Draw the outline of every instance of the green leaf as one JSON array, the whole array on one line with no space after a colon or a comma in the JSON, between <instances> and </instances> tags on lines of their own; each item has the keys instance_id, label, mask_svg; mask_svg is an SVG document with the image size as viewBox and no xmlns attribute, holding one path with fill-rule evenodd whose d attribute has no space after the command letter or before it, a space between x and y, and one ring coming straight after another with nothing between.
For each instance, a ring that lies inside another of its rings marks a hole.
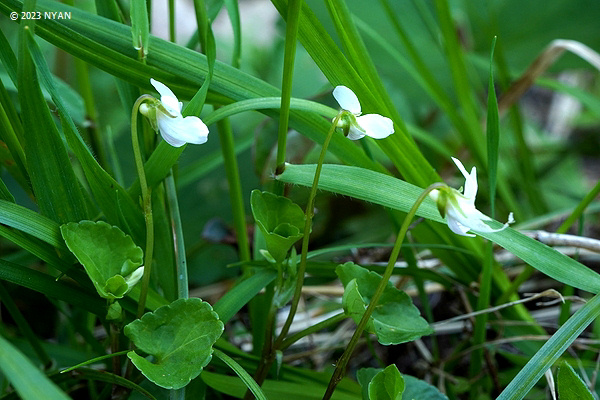
<instances>
[{"instance_id":1,"label":"green leaf","mask_svg":"<svg viewBox=\"0 0 600 400\"><path fill-rule=\"evenodd\" d=\"M197 298L180 299L151 313L146 313L142 318L127 325L124 330L126 336L130 338L138 349L153 356L152 361L139 355L133 351L129 352L128 356L136 367L151 381L164 388L171 389L178 389L186 386L189 381L199 375L212 358L213 345L223 332L224 326L210 305Z\"/></svg>"},{"instance_id":2,"label":"green leaf","mask_svg":"<svg viewBox=\"0 0 600 400\"><path fill-rule=\"evenodd\" d=\"M594 396L584 382L568 363L565 360L558 369L557 378L557 389L560 400L593 400Z\"/></svg>"},{"instance_id":3,"label":"green leaf","mask_svg":"<svg viewBox=\"0 0 600 400\"><path fill-rule=\"evenodd\" d=\"M395 365L393 364L387 367L383 370L376 374L368 385L369 399L372 400L402 400L402 394L405 388L405 384L402 376Z\"/></svg>"},{"instance_id":4,"label":"green leaf","mask_svg":"<svg viewBox=\"0 0 600 400\"><path fill-rule=\"evenodd\" d=\"M11 383L21 398L25 400L37 400L41 399L54 400L69 400L70 398L63 392L28 359L9 342L0 335L0 370L3 374Z\"/></svg>"},{"instance_id":5,"label":"green leaf","mask_svg":"<svg viewBox=\"0 0 600 400\"><path fill-rule=\"evenodd\" d=\"M596 295L578 310L564 323L529 361L497 398L499 400L504 400L523 399L540 378L544 374L583 331L590 324L600 315L600 295Z\"/></svg>"},{"instance_id":6,"label":"green leaf","mask_svg":"<svg viewBox=\"0 0 600 400\"><path fill-rule=\"evenodd\" d=\"M82 221L78 223L71 223L61 226L61 233L68 247L84 267L101 297L109 299L122 298L137 282L141 276L143 268L138 268L143 262L143 250L135 245L131 237L122 232L118 227L102 222Z\"/></svg>"},{"instance_id":7,"label":"green leaf","mask_svg":"<svg viewBox=\"0 0 600 400\"><path fill-rule=\"evenodd\" d=\"M88 213L85 200L81 186L76 177L63 141L42 93L36 69L29 50L28 43L32 39L32 33L30 29L23 29L20 36L20 53L18 79L18 91L21 108L21 119L23 123L23 146L26 157L29 161L27 166L36 200L42 214L60 223L85 219Z\"/></svg>"},{"instance_id":8,"label":"green leaf","mask_svg":"<svg viewBox=\"0 0 600 400\"><path fill-rule=\"evenodd\" d=\"M363 200L401 211L408 212L423 190L411 184L387 175L356 167L336 165L323 165L318 188ZM480 236L490 240L504 248L545 274L561 282L592 293L600 293L600 275L582 264L549 247L510 228L497 232L481 233ZM315 169L315 165L294 165L288 164L282 174L276 178L282 181L311 187ZM422 204L417 211L417 215L433 221L444 222L436 208L435 202L428 198ZM490 226L497 229L503 225L495 220Z\"/></svg>"},{"instance_id":9,"label":"green leaf","mask_svg":"<svg viewBox=\"0 0 600 400\"><path fill-rule=\"evenodd\" d=\"M448 397L442 393L435 387L422 380L416 378L410 375L402 374L405 387L402 397L403 400L421 400L425 399L430 400L448 400ZM363 368L357 371L357 379L361 386L363 391L363 400L369 400L368 388L372 378L384 369L381 368Z\"/></svg>"},{"instance_id":10,"label":"green leaf","mask_svg":"<svg viewBox=\"0 0 600 400\"><path fill-rule=\"evenodd\" d=\"M214 304L214 311L218 314L221 321L228 322L235 314L267 285L275 279L276 275L275 271L262 268L249 278L237 284Z\"/></svg>"},{"instance_id":11,"label":"green leaf","mask_svg":"<svg viewBox=\"0 0 600 400\"><path fill-rule=\"evenodd\" d=\"M277 399L294 400L321 400L326 389L326 383L312 381L309 383L305 382L301 383L286 381L278 381L266 379L261 387L268 399L277 400ZM204 371L200 378L209 386L217 391L221 392L236 398L243 398L247 388L240 378ZM331 398L334 400L359 400L361 396L341 390L341 384Z\"/></svg>"},{"instance_id":12,"label":"green leaf","mask_svg":"<svg viewBox=\"0 0 600 400\"><path fill-rule=\"evenodd\" d=\"M148 13L146 0L132 0L130 6L131 27L132 35L133 47L141 53L143 59L147 56L149 49L149 38L150 38Z\"/></svg>"},{"instance_id":13,"label":"green leaf","mask_svg":"<svg viewBox=\"0 0 600 400\"><path fill-rule=\"evenodd\" d=\"M256 400L268 400L260 387L256 382L249 374L246 370L233 359L223 352L215 348L214 352L215 356L222 360L225 363L236 373L255 397Z\"/></svg>"},{"instance_id":14,"label":"green leaf","mask_svg":"<svg viewBox=\"0 0 600 400\"><path fill-rule=\"evenodd\" d=\"M268 192L261 192L258 190L254 190L251 195L251 206L253 215L258 226L265 238L267 249L277 262L282 262L285 258L291 246L303 236L303 230L305 222L305 217L301 208L290 200L282 196L278 196Z\"/></svg>"},{"instance_id":15,"label":"green leaf","mask_svg":"<svg viewBox=\"0 0 600 400\"><path fill-rule=\"evenodd\" d=\"M389 281L365 328L368 332L376 334L380 343L385 345L402 343L414 340L422 336L433 332L426 320L421 317L419 311L413 304L409 296L405 293L395 288ZM371 297L382 279L380 275L352 263L352 261L336 267L336 272L345 287L342 302L346 313L358 324L368 305Z\"/></svg>"},{"instance_id":16,"label":"green leaf","mask_svg":"<svg viewBox=\"0 0 600 400\"><path fill-rule=\"evenodd\" d=\"M110 223L125 227L138 243L143 242L144 223L141 211L128 194L99 164L81 137L56 87L54 80L39 48L34 40L29 40L29 47L33 60L36 65L41 79L57 108L61 121L66 140L78 159L82 167L90 188L97 203Z\"/></svg>"},{"instance_id":17,"label":"green leaf","mask_svg":"<svg viewBox=\"0 0 600 400\"><path fill-rule=\"evenodd\" d=\"M435 387L424 381L409 375L403 374L404 381L405 385L405 390L403 394L403 400L419 400L423 399L432 400L448 400L448 397L442 393Z\"/></svg>"}]
</instances>

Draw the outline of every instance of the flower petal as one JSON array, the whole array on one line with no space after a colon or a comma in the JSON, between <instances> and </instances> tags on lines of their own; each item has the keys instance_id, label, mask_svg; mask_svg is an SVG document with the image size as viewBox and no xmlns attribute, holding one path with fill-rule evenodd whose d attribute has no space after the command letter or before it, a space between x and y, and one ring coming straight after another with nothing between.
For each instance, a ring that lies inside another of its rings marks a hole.
<instances>
[{"instance_id":1,"label":"flower petal","mask_svg":"<svg viewBox=\"0 0 600 400\"><path fill-rule=\"evenodd\" d=\"M194 116L172 118L160 113L157 119L158 119L158 124L161 135L166 142L175 147L180 147L186 143L199 144L207 142L208 128L199 118Z\"/></svg>"},{"instance_id":2,"label":"flower petal","mask_svg":"<svg viewBox=\"0 0 600 400\"><path fill-rule=\"evenodd\" d=\"M336 100L342 109L347 110L356 115L359 115L361 112L361 107L359 101L357 97L352 90L345 86L337 86L333 91L333 95Z\"/></svg>"},{"instance_id":3,"label":"flower petal","mask_svg":"<svg viewBox=\"0 0 600 400\"><path fill-rule=\"evenodd\" d=\"M367 114L356 118L357 122L365 133L366 135L376 139L382 139L394 133L393 121L389 118L376 114Z\"/></svg>"},{"instance_id":4,"label":"flower petal","mask_svg":"<svg viewBox=\"0 0 600 400\"><path fill-rule=\"evenodd\" d=\"M464 177L465 177L464 196L474 202L478 190L478 186L476 174L476 167L473 167L469 175L466 170L461 161L453 157L452 159L459 169Z\"/></svg>"},{"instance_id":5,"label":"flower petal","mask_svg":"<svg viewBox=\"0 0 600 400\"><path fill-rule=\"evenodd\" d=\"M467 232L471 229L469 227L464 225L454 218L449 215L447 217L447 223L450 230L455 233L462 236L474 237L476 235L472 234L468 234Z\"/></svg>"},{"instance_id":6,"label":"flower petal","mask_svg":"<svg viewBox=\"0 0 600 400\"><path fill-rule=\"evenodd\" d=\"M182 116L180 111L182 105L174 94L167 86L162 83L151 78L150 82L161 96L161 102L165 108L171 115L176 116Z\"/></svg>"},{"instance_id":7,"label":"flower petal","mask_svg":"<svg viewBox=\"0 0 600 400\"><path fill-rule=\"evenodd\" d=\"M365 132L364 132L357 127L358 126L350 125L348 133L347 138L351 140L358 140L364 137L365 136Z\"/></svg>"}]
</instances>

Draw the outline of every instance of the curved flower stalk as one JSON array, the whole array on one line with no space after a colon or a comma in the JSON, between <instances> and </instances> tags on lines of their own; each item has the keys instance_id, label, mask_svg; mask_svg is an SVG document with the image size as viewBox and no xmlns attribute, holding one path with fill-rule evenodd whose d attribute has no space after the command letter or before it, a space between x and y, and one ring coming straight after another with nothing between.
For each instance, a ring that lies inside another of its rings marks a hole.
<instances>
[{"instance_id":1,"label":"curved flower stalk","mask_svg":"<svg viewBox=\"0 0 600 400\"><path fill-rule=\"evenodd\" d=\"M332 93L334 97L342 109L342 115L336 127L342 128L345 134L349 139L354 140L360 139L366 135L376 139L382 139L394 133L393 123L391 119L377 114L371 114L361 115L361 107L358 99L352 90L345 86L337 86Z\"/></svg>"},{"instance_id":2,"label":"curved flower stalk","mask_svg":"<svg viewBox=\"0 0 600 400\"><path fill-rule=\"evenodd\" d=\"M154 130L159 131L164 140L172 146L176 147L180 147L187 143L198 144L202 144L206 142L209 131L207 126L197 116L192 116L182 117L181 110L183 105L169 88L162 83L151 78L150 82L161 96L160 101L150 102L145 102L141 104L139 109L142 114L148 118Z\"/></svg>"},{"instance_id":3,"label":"curved flower stalk","mask_svg":"<svg viewBox=\"0 0 600 400\"><path fill-rule=\"evenodd\" d=\"M465 178L465 184L463 193L453 188L445 187L431 191L429 195L437 203L438 209L442 217L446 217L448 226L453 232L459 235L472 237L476 235L468 233L470 230L476 232L497 232L506 228L509 224L514 222L513 213L509 214L508 221L502 228L493 229L483 221L491 221L491 218L477 210L475 206L475 200L478 188L476 173L476 167L473 167L469 175L460 160L452 157L452 159Z\"/></svg>"}]
</instances>

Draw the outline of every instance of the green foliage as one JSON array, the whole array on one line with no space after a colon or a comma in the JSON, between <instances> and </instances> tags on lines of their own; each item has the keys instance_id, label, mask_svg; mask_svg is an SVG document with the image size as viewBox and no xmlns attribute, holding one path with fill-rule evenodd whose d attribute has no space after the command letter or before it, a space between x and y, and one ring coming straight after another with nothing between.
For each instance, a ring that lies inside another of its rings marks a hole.
<instances>
[{"instance_id":1,"label":"green foliage","mask_svg":"<svg viewBox=\"0 0 600 400\"><path fill-rule=\"evenodd\" d=\"M101 297L111 300L121 298L132 289L133 285L141 278L140 267L143 262L143 250L134 244L133 240L116 226L112 226L104 222L82 221L78 223L73 222L61 226L61 233L70 251L74 254L85 269Z\"/></svg>"},{"instance_id":2,"label":"green foliage","mask_svg":"<svg viewBox=\"0 0 600 400\"><path fill-rule=\"evenodd\" d=\"M261 192L255 189L251 196L251 203L253 215L258 226L265 238L267 249L273 258L279 263L283 262L293 244L303 237L302 231L305 223L305 217L302 209L287 198L267 192Z\"/></svg>"},{"instance_id":3,"label":"green foliage","mask_svg":"<svg viewBox=\"0 0 600 400\"><path fill-rule=\"evenodd\" d=\"M57 400L67 400L70 398L65 393L36 367L31 361L9 342L4 338L0 336L0 370L13 386L21 398L25 400L36 400L40 399Z\"/></svg>"},{"instance_id":4,"label":"green foliage","mask_svg":"<svg viewBox=\"0 0 600 400\"><path fill-rule=\"evenodd\" d=\"M584 382L568 363L565 360L558 369L556 381L556 387L560 400L592 400L594 397Z\"/></svg>"},{"instance_id":5,"label":"green foliage","mask_svg":"<svg viewBox=\"0 0 600 400\"><path fill-rule=\"evenodd\" d=\"M403 374L401 376L403 384L402 400L419 400L423 399L432 400L448 400L447 396L443 394L435 387L422 380L421 380L409 375ZM385 370L381 368L363 368L357 371L357 379L361 386L363 395L363 400L371 400L369 393L370 384L374 378L376 376L382 373ZM396 376L394 371L393 372L389 375ZM388 369L393 366L389 366L385 369Z\"/></svg>"},{"instance_id":6,"label":"green foliage","mask_svg":"<svg viewBox=\"0 0 600 400\"><path fill-rule=\"evenodd\" d=\"M368 386L369 400L402 400L405 387L404 379L398 370L396 366L392 364L376 374L369 383Z\"/></svg>"},{"instance_id":7,"label":"green foliage","mask_svg":"<svg viewBox=\"0 0 600 400\"><path fill-rule=\"evenodd\" d=\"M179 299L167 306L161 307L154 312L145 314L141 319L136 320L125 326L125 335L131 339L139 351L151 355L151 359L143 357L134 351L129 351L128 356L135 366L151 381L164 388L171 389L178 389L184 387L193 379L199 375L212 358L213 346L222 333L224 328L222 322L209 304L197 298L190 299Z\"/></svg>"},{"instance_id":8,"label":"green foliage","mask_svg":"<svg viewBox=\"0 0 600 400\"><path fill-rule=\"evenodd\" d=\"M389 281L382 295L370 318L366 328L368 332L376 334L380 343L386 345L408 342L433 332L426 320L421 317L419 311L413 304L409 296L397 289ZM350 262L336 267L336 273L344 285L344 295L342 299L345 312L358 324L365 310L381 279L380 275Z\"/></svg>"}]
</instances>

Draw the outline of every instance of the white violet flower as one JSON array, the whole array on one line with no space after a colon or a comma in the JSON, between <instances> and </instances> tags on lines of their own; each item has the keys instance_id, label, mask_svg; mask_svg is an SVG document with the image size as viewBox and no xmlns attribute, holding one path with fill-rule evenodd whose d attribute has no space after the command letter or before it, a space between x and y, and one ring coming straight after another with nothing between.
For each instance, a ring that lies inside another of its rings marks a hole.
<instances>
[{"instance_id":1,"label":"white violet flower","mask_svg":"<svg viewBox=\"0 0 600 400\"><path fill-rule=\"evenodd\" d=\"M447 219L448 227L455 233L462 236L476 236L473 234L466 233L470 230L476 232L497 232L506 228L509 224L514 222L513 213L509 214L508 221L502 228L494 229L482 221L491 221L492 219L475 208L475 199L478 188L476 173L476 167L473 167L469 175L460 160L452 157L452 159L465 178L464 192L463 193L453 188L447 187L433 190L429 195L436 202L441 215Z\"/></svg>"},{"instance_id":2,"label":"white violet flower","mask_svg":"<svg viewBox=\"0 0 600 400\"><path fill-rule=\"evenodd\" d=\"M158 130L165 141L175 147L180 147L187 143L198 144L202 144L206 142L209 131L207 126L197 116L192 116L182 117L181 110L183 105L166 85L151 78L150 82L161 96L160 102L156 101L156 104L151 104L145 103L141 104L139 109L141 113L149 119L154 130Z\"/></svg>"},{"instance_id":3,"label":"white violet flower","mask_svg":"<svg viewBox=\"0 0 600 400\"><path fill-rule=\"evenodd\" d=\"M346 111L339 120L338 127L342 128L345 134L349 139L354 140L360 139L366 135L376 139L382 139L394 133L393 123L391 119L377 114L371 114L361 115L361 107L358 99L352 90L345 86L337 86L333 91L333 96L344 111Z\"/></svg>"}]
</instances>

